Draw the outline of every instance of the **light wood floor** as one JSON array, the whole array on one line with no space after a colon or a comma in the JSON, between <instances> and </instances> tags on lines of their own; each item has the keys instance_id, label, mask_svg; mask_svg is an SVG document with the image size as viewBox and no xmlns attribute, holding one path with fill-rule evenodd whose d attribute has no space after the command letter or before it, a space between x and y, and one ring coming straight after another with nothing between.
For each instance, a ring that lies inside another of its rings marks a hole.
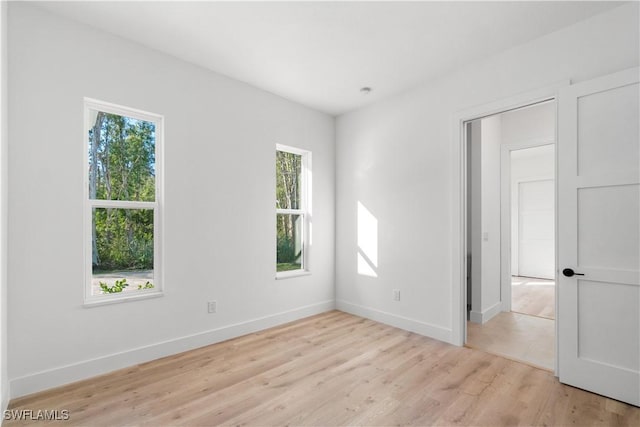
<instances>
[{"instance_id":1,"label":"light wood floor","mask_svg":"<svg viewBox=\"0 0 640 427\"><path fill-rule=\"evenodd\" d=\"M483 325L467 322L467 345L479 349L516 360L525 362L541 368L553 371L555 363L555 324L553 320L535 316L525 315L513 312L501 312Z\"/></svg>"},{"instance_id":2,"label":"light wood floor","mask_svg":"<svg viewBox=\"0 0 640 427\"><path fill-rule=\"evenodd\" d=\"M579 425L640 425L640 409L558 383L551 373L473 349L457 347L337 311L333 311L272 329L144 364L78 383L12 401L11 409L68 409L71 419L58 425L151 425L236 425L275 426L291 424L332 426L337 425ZM5 427L17 424L5 421Z\"/></svg>"},{"instance_id":3,"label":"light wood floor","mask_svg":"<svg viewBox=\"0 0 640 427\"><path fill-rule=\"evenodd\" d=\"M555 319L555 284L554 280L519 277L514 276L512 279L512 311L551 319Z\"/></svg>"}]
</instances>

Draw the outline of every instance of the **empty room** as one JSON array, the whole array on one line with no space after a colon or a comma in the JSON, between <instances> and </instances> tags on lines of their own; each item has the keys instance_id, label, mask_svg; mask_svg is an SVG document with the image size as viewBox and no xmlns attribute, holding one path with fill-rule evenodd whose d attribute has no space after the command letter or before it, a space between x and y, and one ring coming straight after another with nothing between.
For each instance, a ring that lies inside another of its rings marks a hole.
<instances>
[{"instance_id":1,"label":"empty room","mask_svg":"<svg viewBox=\"0 0 640 427\"><path fill-rule=\"evenodd\" d=\"M635 1L389 2L1 1L0 6L0 393L4 425L155 426L412 425L525 426L640 425L640 3Z\"/></svg>"}]
</instances>

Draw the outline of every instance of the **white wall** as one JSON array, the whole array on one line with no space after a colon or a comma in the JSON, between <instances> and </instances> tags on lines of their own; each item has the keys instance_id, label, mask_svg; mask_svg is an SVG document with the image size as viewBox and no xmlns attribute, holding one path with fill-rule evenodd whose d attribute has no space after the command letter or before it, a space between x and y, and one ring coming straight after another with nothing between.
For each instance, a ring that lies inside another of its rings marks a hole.
<instances>
[{"instance_id":1,"label":"white wall","mask_svg":"<svg viewBox=\"0 0 640 427\"><path fill-rule=\"evenodd\" d=\"M249 86L113 36L55 16L27 3L9 4L10 164L9 213L9 370L12 397L238 335L334 308L334 119ZM160 298L83 309L83 225L83 100L85 96L165 115L164 297ZM313 151L313 243L311 249L312 275L275 281L275 143L298 147ZM207 300L218 300L218 314L207 314Z\"/></svg>"},{"instance_id":2,"label":"white wall","mask_svg":"<svg viewBox=\"0 0 640 427\"><path fill-rule=\"evenodd\" d=\"M475 263L477 269L479 264L480 272L474 276L480 280L472 280L472 294L475 298L470 315L470 320L476 323L484 323L500 311L501 307L500 278L500 156L502 137L502 119L500 114L483 119L474 121L479 123L481 131L479 137L473 141L475 151L480 150L480 164L476 165L480 168L480 185L472 184L471 192L480 193L479 211L472 208L472 234L480 237L480 245L473 248L473 258L481 261ZM472 193L472 200L477 196ZM472 163L474 158L474 152L472 152Z\"/></svg>"},{"instance_id":3,"label":"white wall","mask_svg":"<svg viewBox=\"0 0 640 427\"><path fill-rule=\"evenodd\" d=\"M0 4L0 398L1 412L6 409L9 398L9 389L7 361L7 232L8 159L7 152L8 131L7 104L7 36L8 32L7 19L7 2L3 0Z\"/></svg>"},{"instance_id":4,"label":"white wall","mask_svg":"<svg viewBox=\"0 0 640 427\"><path fill-rule=\"evenodd\" d=\"M500 155L502 139L502 117L498 115L483 119L481 124L482 162L482 230L482 303L483 323L488 320L500 311L500 216Z\"/></svg>"},{"instance_id":5,"label":"white wall","mask_svg":"<svg viewBox=\"0 0 640 427\"><path fill-rule=\"evenodd\" d=\"M508 144L527 143L541 141L555 140L555 121L556 107L554 102L546 102L541 104L515 110L501 114L502 120L502 137L503 143Z\"/></svg>"},{"instance_id":6,"label":"white wall","mask_svg":"<svg viewBox=\"0 0 640 427\"><path fill-rule=\"evenodd\" d=\"M531 90L542 88L563 80L581 81L639 65L638 3L631 3L461 69L402 94L338 118L337 125L336 297L338 308L453 342L452 323L452 266L451 251L453 228L451 207L452 159L452 123L455 112ZM356 269L356 207L359 200L375 214L379 224L378 277L374 279L358 275ZM393 301L392 291L395 287L401 289L402 301Z\"/></svg>"}]
</instances>

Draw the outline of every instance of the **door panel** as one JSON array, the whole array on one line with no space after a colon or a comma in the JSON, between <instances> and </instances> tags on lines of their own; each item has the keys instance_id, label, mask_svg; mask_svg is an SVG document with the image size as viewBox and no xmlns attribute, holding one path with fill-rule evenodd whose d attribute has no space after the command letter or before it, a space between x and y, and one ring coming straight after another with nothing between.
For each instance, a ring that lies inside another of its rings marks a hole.
<instances>
[{"instance_id":1,"label":"door panel","mask_svg":"<svg viewBox=\"0 0 640 427\"><path fill-rule=\"evenodd\" d=\"M600 363L608 364L632 371L638 371L640 367L640 346L627 344L635 341L640 333L640 294L639 287L612 283L583 280L578 280L578 304L580 308L578 315L578 357ZM602 310L609 312L608 316L601 316ZM628 347L629 351L619 351ZM613 329L617 333L610 333Z\"/></svg>"},{"instance_id":2,"label":"door panel","mask_svg":"<svg viewBox=\"0 0 640 427\"><path fill-rule=\"evenodd\" d=\"M639 72L636 68L571 86L560 91L559 101L558 178L558 254L559 270L570 268L581 274L570 277L560 274L558 282L559 377L562 382L640 406L640 206L639 89Z\"/></svg>"},{"instance_id":3,"label":"door panel","mask_svg":"<svg viewBox=\"0 0 640 427\"><path fill-rule=\"evenodd\" d=\"M600 175L621 170L638 172L640 154L638 141L640 129L637 118L640 113L638 94L638 86L632 84L580 97L577 104L578 114L578 176Z\"/></svg>"},{"instance_id":4,"label":"door panel","mask_svg":"<svg viewBox=\"0 0 640 427\"><path fill-rule=\"evenodd\" d=\"M637 269L640 258L640 249L638 243L638 236L640 236L640 185L619 185L578 189L578 259L580 266L632 270Z\"/></svg>"}]
</instances>

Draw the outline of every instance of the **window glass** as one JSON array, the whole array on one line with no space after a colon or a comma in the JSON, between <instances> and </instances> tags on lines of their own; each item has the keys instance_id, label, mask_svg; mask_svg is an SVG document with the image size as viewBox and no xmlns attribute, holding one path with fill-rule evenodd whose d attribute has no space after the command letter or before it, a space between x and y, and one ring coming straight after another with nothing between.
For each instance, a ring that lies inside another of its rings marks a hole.
<instances>
[{"instance_id":1,"label":"window glass","mask_svg":"<svg viewBox=\"0 0 640 427\"><path fill-rule=\"evenodd\" d=\"M276 277L287 277L293 274L284 272L308 271L308 256L310 236L309 211L310 193L310 152L291 147L277 145L276 152Z\"/></svg>"},{"instance_id":2,"label":"window glass","mask_svg":"<svg viewBox=\"0 0 640 427\"><path fill-rule=\"evenodd\" d=\"M283 151L277 151L276 160L276 180L277 184L276 191L276 208L281 209L301 209L301 185L302 159L301 155Z\"/></svg>"},{"instance_id":3,"label":"window glass","mask_svg":"<svg viewBox=\"0 0 640 427\"><path fill-rule=\"evenodd\" d=\"M277 214L277 272L283 271L298 270L303 268L302 262L303 254L303 243L302 239L303 233L303 215L289 214Z\"/></svg>"},{"instance_id":4,"label":"window glass","mask_svg":"<svg viewBox=\"0 0 640 427\"><path fill-rule=\"evenodd\" d=\"M150 209L142 209L94 208L92 215L93 228L96 236L92 238L92 268L91 291L92 295L154 289L154 212Z\"/></svg>"},{"instance_id":5,"label":"window glass","mask_svg":"<svg viewBox=\"0 0 640 427\"><path fill-rule=\"evenodd\" d=\"M89 131L88 157L89 161L89 198L103 200L155 201L155 127L154 123L115 114L111 114L100 111L90 110L91 117L96 117Z\"/></svg>"}]
</instances>

